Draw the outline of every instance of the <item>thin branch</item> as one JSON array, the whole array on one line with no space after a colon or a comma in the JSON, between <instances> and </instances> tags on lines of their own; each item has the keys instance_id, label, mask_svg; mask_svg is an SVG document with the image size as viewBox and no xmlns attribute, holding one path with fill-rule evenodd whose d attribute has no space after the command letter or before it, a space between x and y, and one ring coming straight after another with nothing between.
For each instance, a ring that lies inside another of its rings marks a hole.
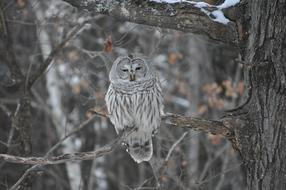
<instances>
[{"instance_id":1,"label":"thin branch","mask_svg":"<svg viewBox=\"0 0 286 190\"><path fill-rule=\"evenodd\" d=\"M96 0L91 1L87 0L62 0L81 10L87 10L93 14L102 14L111 16L116 19L154 26L174 29L197 34L207 36L211 39L223 42L228 44L232 44L236 43L236 28L231 24L226 25L213 21L204 13L200 9L189 3L177 3L173 4L159 3L144 1L127 0L119 2L115 0L104 1Z\"/></svg>"},{"instance_id":2,"label":"thin branch","mask_svg":"<svg viewBox=\"0 0 286 190\"><path fill-rule=\"evenodd\" d=\"M96 115L94 115L94 117L91 117L82 123L81 122L80 126L75 129L68 134L64 137L57 143L45 154L44 158L47 158L55 149L61 145L61 143L71 136L75 134L82 129L88 124L92 121ZM33 171L42 165L35 165L33 166L27 170L25 172L21 177L9 190L15 190L28 175L31 171Z\"/></svg>"},{"instance_id":3,"label":"thin branch","mask_svg":"<svg viewBox=\"0 0 286 190\"><path fill-rule=\"evenodd\" d=\"M11 74L13 78L12 79L14 83L14 85L23 82L24 77L16 60L16 56L14 51L13 48L13 43L11 35L11 31L9 29L6 16L4 11L0 6L0 38L2 38L3 42L5 48L2 50L0 50L0 58L2 58L7 65L10 70Z\"/></svg>"},{"instance_id":4,"label":"thin branch","mask_svg":"<svg viewBox=\"0 0 286 190\"><path fill-rule=\"evenodd\" d=\"M94 115L88 119L82 123L81 123L79 127L76 128L66 135L59 141L47 152L45 156L46 156L50 155L53 151L59 147L62 143L64 141L71 136L75 134L81 130L88 124L97 116L95 115Z\"/></svg>"},{"instance_id":5,"label":"thin branch","mask_svg":"<svg viewBox=\"0 0 286 190\"><path fill-rule=\"evenodd\" d=\"M168 153L165 159L165 162L168 162L171 155L175 148L175 147L179 146L178 145L184 138L188 133L189 132L187 132L183 133L183 134L172 146L168 152Z\"/></svg>"},{"instance_id":6,"label":"thin branch","mask_svg":"<svg viewBox=\"0 0 286 190\"><path fill-rule=\"evenodd\" d=\"M163 175L168 165L170 157L175 148L176 147L177 147L179 143L183 140L188 133L189 132L184 132L186 133L183 133L181 137L173 144L169 150L167 155L160 168L159 171L160 185L163 181Z\"/></svg>"},{"instance_id":7,"label":"thin branch","mask_svg":"<svg viewBox=\"0 0 286 190\"><path fill-rule=\"evenodd\" d=\"M87 22L82 22L73 28L72 30L63 41L52 50L47 58L44 62L35 73L33 73L29 79L27 87L27 89L30 89L37 79L41 77L44 74L48 67L50 67L51 64L53 59L54 59L55 55L58 54L67 43L70 40L76 35L78 34L81 29L82 31L82 29L86 23Z\"/></svg>"},{"instance_id":8,"label":"thin branch","mask_svg":"<svg viewBox=\"0 0 286 190\"><path fill-rule=\"evenodd\" d=\"M38 168L40 165L35 165L33 166L25 171L25 172L21 177L9 190L16 190L17 188L22 182L30 173L31 172Z\"/></svg>"},{"instance_id":9,"label":"thin branch","mask_svg":"<svg viewBox=\"0 0 286 190\"><path fill-rule=\"evenodd\" d=\"M48 158L44 157L22 157L4 154L0 154L0 160L3 160L7 162L20 164L41 165L50 165L59 164L71 161L76 161L76 160L80 161L87 160L93 160L99 157L101 157L112 152L115 148L119 146L124 139L131 133L136 129L131 129L131 130L123 132L117 139L108 145L105 146L94 151L86 152L73 153L69 154L65 154L58 156Z\"/></svg>"}]
</instances>

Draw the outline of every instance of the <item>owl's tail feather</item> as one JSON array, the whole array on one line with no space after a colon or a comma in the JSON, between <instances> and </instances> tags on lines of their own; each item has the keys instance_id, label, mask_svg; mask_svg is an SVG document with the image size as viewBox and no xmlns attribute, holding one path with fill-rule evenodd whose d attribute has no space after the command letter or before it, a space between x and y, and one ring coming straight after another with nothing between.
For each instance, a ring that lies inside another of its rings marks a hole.
<instances>
[{"instance_id":1,"label":"owl's tail feather","mask_svg":"<svg viewBox=\"0 0 286 190\"><path fill-rule=\"evenodd\" d=\"M152 137L148 133L140 131L135 131L126 138L127 150L135 162L139 163L143 161L148 161L151 159L153 152Z\"/></svg>"}]
</instances>

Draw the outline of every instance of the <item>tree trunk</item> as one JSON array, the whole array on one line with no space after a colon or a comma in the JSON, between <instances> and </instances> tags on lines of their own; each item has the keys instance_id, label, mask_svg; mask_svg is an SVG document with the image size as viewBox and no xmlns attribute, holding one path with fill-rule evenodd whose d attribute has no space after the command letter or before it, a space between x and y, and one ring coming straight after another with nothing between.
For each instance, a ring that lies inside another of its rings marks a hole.
<instances>
[{"instance_id":1,"label":"tree trunk","mask_svg":"<svg viewBox=\"0 0 286 190\"><path fill-rule=\"evenodd\" d=\"M249 22L249 35L246 41L247 46L243 49L242 56L245 63L245 71L249 72L249 81L251 88L251 95L247 104L237 111L240 112L238 118L245 122L239 128L236 135L238 140L240 152L244 162L244 167L246 174L248 189L253 190L279 190L286 189L286 98L286 69L285 65L286 61L286 0L280 0L275 1L271 0L253 0L248 2L245 17L252 18Z\"/></svg>"}]
</instances>

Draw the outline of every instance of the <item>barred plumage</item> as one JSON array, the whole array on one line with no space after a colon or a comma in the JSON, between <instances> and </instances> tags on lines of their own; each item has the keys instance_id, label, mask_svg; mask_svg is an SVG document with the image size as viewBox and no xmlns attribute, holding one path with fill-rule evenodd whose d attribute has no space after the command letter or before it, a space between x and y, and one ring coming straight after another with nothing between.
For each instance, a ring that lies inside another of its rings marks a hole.
<instances>
[{"instance_id":1,"label":"barred plumage","mask_svg":"<svg viewBox=\"0 0 286 190\"><path fill-rule=\"evenodd\" d=\"M127 57L118 57L114 63L110 72L109 78L111 83L105 98L111 122L114 124L117 133L127 127L135 127L137 130L132 133L126 138L125 143L127 144L129 153L134 160L139 163L143 161L149 161L153 153L152 134L156 133L157 129L160 125L161 119L161 113L163 113L163 100L160 82L156 75L145 60L145 59L138 57L133 58Z\"/></svg>"}]
</instances>

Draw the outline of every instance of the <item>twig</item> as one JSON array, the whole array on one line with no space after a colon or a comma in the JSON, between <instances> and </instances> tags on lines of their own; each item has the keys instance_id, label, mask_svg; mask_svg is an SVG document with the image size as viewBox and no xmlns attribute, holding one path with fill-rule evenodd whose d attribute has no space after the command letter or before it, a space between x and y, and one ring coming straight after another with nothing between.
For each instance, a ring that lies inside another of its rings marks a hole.
<instances>
[{"instance_id":1,"label":"twig","mask_svg":"<svg viewBox=\"0 0 286 190\"><path fill-rule=\"evenodd\" d=\"M169 159L176 146L181 142L188 133L189 132L187 132L183 133L183 134L172 146L168 152L168 153L165 159L165 162L168 162Z\"/></svg>"},{"instance_id":2,"label":"twig","mask_svg":"<svg viewBox=\"0 0 286 190\"><path fill-rule=\"evenodd\" d=\"M213 163L215 161L221 156L222 156L225 151L229 148L228 144L225 144L220 150L215 152L215 154L211 160L210 160L205 164L203 169L198 179L200 179L197 181L203 181L203 180L206 176L206 174L208 171L210 167Z\"/></svg>"},{"instance_id":3,"label":"twig","mask_svg":"<svg viewBox=\"0 0 286 190\"><path fill-rule=\"evenodd\" d=\"M160 168L159 169L159 173L160 185L162 182L162 178L167 166L168 166L169 160L171 155L175 148L175 147L179 146L178 145L184 138L188 133L189 132L185 132L172 146L169 150L167 155Z\"/></svg>"},{"instance_id":4,"label":"twig","mask_svg":"<svg viewBox=\"0 0 286 190\"><path fill-rule=\"evenodd\" d=\"M221 172L217 174L212 176L205 180L198 183L198 186L202 186L201 185L206 183L212 180L213 180L219 176L227 173L240 167L242 167L240 166L244 163L239 163L241 164L238 164L235 166Z\"/></svg>"},{"instance_id":5,"label":"twig","mask_svg":"<svg viewBox=\"0 0 286 190\"><path fill-rule=\"evenodd\" d=\"M64 137L57 143L45 154L44 158L45 158L53 152L57 147L61 145L61 143L67 139L69 137L73 135L77 132L79 131L91 121L95 118L93 117L90 118L85 121L77 128L72 131ZM27 170L26 171L22 176L9 190L15 190L17 186L21 184L21 183L26 177L30 172L36 169L40 166L42 165L36 165L34 166L33 166Z\"/></svg>"},{"instance_id":6,"label":"twig","mask_svg":"<svg viewBox=\"0 0 286 190\"><path fill-rule=\"evenodd\" d=\"M4 51L6 51L3 55L3 56L0 55L3 60L4 58L4 64L5 62L10 70L12 77L13 82L14 80L14 85L23 82L24 77L16 60L16 56L14 51L13 48L13 43L7 22L7 19L5 13L3 12L5 11L0 8L0 27L1 35L0 37L2 38L4 46Z\"/></svg>"},{"instance_id":7,"label":"twig","mask_svg":"<svg viewBox=\"0 0 286 190\"><path fill-rule=\"evenodd\" d=\"M52 61L57 53L65 46L68 41L76 35L77 35L79 31L83 28L86 23L87 22L83 22L74 27L64 40L55 48L53 49L47 58L44 62L36 72L32 74L28 82L27 89L30 89L37 79L41 77L43 73L47 70L47 68L51 65Z\"/></svg>"},{"instance_id":8,"label":"twig","mask_svg":"<svg viewBox=\"0 0 286 190\"><path fill-rule=\"evenodd\" d=\"M22 182L30 173L31 172L38 168L40 165L35 165L33 166L25 171L25 172L21 177L9 190L16 190L16 189Z\"/></svg>"},{"instance_id":9,"label":"twig","mask_svg":"<svg viewBox=\"0 0 286 190\"><path fill-rule=\"evenodd\" d=\"M66 135L59 141L47 152L45 156L46 156L50 155L53 151L61 145L63 141L64 141L71 136L78 132L82 129L93 120L96 116L95 114L94 116L93 116L86 120L82 123L81 123L79 127L76 128Z\"/></svg>"}]
</instances>

